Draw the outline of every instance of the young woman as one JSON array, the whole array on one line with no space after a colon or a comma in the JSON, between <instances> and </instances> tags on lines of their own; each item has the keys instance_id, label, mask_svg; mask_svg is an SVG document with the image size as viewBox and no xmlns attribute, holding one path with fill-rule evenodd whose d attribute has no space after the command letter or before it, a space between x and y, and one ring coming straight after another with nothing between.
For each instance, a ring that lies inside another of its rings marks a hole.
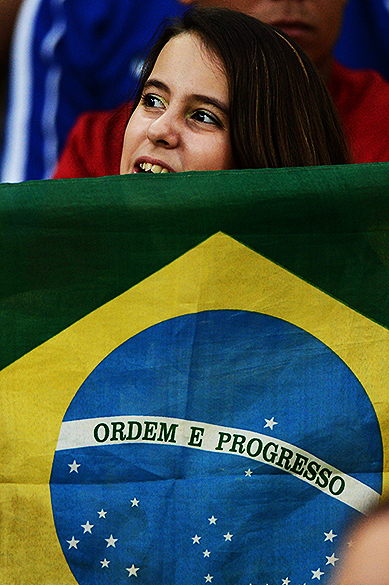
<instances>
[{"instance_id":1,"label":"young woman","mask_svg":"<svg viewBox=\"0 0 389 585\"><path fill-rule=\"evenodd\" d=\"M150 165L161 154L161 161L154 164L167 171L204 170L299 166L347 163L349 159L348 148L334 107L322 78L306 55L283 33L245 14L227 10L212 8L191 11L176 23L168 27L153 47L145 63L133 111L126 128L120 173L145 171L146 166L138 164L145 156Z\"/></svg>"},{"instance_id":2,"label":"young woman","mask_svg":"<svg viewBox=\"0 0 389 585\"><path fill-rule=\"evenodd\" d=\"M245 14L225 9L209 8L192 10L168 26L156 42L145 61L138 90L129 118L122 112L105 125L106 140L98 140L100 153L111 161L100 174L116 174L120 163L120 173L163 172L343 164L350 162L348 147L336 112L326 87L314 65L298 46L282 32ZM69 166L69 149L63 158L63 166ZM65 177L60 164L56 177ZM100 133L95 129L96 139Z\"/></svg>"}]
</instances>

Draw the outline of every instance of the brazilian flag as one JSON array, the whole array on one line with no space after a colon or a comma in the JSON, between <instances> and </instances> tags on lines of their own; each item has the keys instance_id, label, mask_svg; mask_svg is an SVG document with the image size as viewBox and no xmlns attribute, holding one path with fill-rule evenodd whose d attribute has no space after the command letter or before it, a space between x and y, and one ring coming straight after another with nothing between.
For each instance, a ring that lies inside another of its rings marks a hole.
<instances>
[{"instance_id":1,"label":"brazilian flag","mask_svg":"<svg viewBox=\"0 0 389 585\"><path fill-rule=\"evenodd\" d=\"M389 163L371 165L185 173L39 182L0 186L0 361L0 583L16 585L120 585L131 582L148 585L298 585L330 582L342 558L344 528L388 493L389 382Z\"/></svg>"}]
</instances>

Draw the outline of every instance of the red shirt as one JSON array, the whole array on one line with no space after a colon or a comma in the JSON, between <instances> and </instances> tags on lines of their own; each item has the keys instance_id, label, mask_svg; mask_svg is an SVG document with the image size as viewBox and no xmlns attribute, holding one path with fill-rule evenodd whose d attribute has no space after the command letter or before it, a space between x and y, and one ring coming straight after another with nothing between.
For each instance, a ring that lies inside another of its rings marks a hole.
<instances>
[{"instance_id":1,"label":"red shirt","mask_svg":"<svg viewBox=\"0 0 389 585\"><path fill-rule=\"evenodd\" d=\"M332 73L328 86L334 102L340 114L344 130L349 143L354 163L389 162L389 84L378 72L371 70L355 70L347 68L334 61Z\"/></svg>"},{"instance_id":2,"label":"red shirt","mask_svg":"<svg viewBox=\"0 0 389 585\"><path fill-rule=\"evenodd\" d=\"M53 178L76 178L95 177L119 174L122 148L125 129L129 118L130 108L126 105L122 105L117 110L89 112L83 114L79 117L68 138Z\"/></svg>"},{"instance_id":3,"label":"red shirt","mask_svg":"<svg viewBox=\"0 0 389 585\"><path fill-rule=\"evenodd\" d=\"M332 73L329 83L329 90L338 109L351 150L354 163L382 162L389 162L389 83L377 72L370 70L352 70L334 61ZM81 115L69 136L63 153L53 178L71 178L94 177L119 174L120 162L124 133L130 110L128 106L122 106L116 110L108 112L91 112Z\"/></svg>"}]
</instances>

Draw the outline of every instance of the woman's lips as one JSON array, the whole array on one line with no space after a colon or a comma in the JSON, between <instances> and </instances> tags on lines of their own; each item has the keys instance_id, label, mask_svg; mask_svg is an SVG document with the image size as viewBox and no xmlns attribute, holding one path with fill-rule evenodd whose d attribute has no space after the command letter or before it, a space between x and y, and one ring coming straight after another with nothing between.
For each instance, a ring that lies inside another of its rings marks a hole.
<instances>
[{"instance_id":1,"label":"woman's lips","mask_svg":"<svg viewBox=\"0 0 389 585\"><path fill-rule=\"evenodd\" d=\"M297 41L301 38L305 37L312 34L313 28L311 25L309 25L302 21L294 20L281 20L273 22L272 25L280 29L293 39Z\"/></svg>"},{"instance_id":2,"label":"woman's lips","mask_svg":"<svg viewBox=\"0 0 389 585\"><path fill-rule=\"evenodd\" d=\"M139 167L144 171L142 172L149 172L155 174L162 174L171 172L167 169L167 168L163 166L150 163L140 163Z\"/></svg>"},{"instance_id":3,"label":"woman's lips","mask_svg":"<svg viewBox=\"0 0 389 585\"><path fill-rule=\"evenodd\" d=\"M150 157L143 157L137 159L135 163L133 168L132 173L136 174L139 173L145 173L160 174L171 173L175 172L170 166L159 160L148 158Z\"/></svg>"}]
</instances>

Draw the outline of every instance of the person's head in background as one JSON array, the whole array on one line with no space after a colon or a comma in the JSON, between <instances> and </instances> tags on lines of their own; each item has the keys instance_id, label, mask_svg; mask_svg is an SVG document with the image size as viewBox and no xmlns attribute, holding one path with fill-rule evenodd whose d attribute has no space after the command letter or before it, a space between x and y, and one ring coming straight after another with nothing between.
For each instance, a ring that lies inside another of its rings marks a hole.
<instances>
[{"instance_id":1,"label":"person's head in background","mask_svg":"<svg viewBox=\"0 0 389 585\"><path fill-rule=\"evenodd\" d=\"M319 70L326 82L330 74L332 54L339 35L347 0L180 0L184 4L196 4L202 7L212 6L233 9L250 15L266 23L279 28L293 38L311 59Z\"/></svg>"},{"instance_id":2,"label":"person's head in background","mask_svg":"<svg viewBox=\"0 0 389 585\"><path fill-rule=\"evenodd\" d=\"M256 19L245 14L223 9L192 9L166 28L153 47L145 61L131 115L126 129L120 170L121 174L147 171L158 172L176 172L181 171L303 166L348 163L349 159L348 147L336 112L323 80L311 62L297 45L281 33Z\"/></svg>"},{"instance_id":3,"label":"person's head in background","mask_svg":"<svg viewBox=\"0 0 389 585\"><path fill-rule=\"evenodd\" d=\"M344 540L343 550L339 555L339 566L331 585L389 585L389 500L386 500L365 517L350 528Z\"/></svg>"}]
</instances>

